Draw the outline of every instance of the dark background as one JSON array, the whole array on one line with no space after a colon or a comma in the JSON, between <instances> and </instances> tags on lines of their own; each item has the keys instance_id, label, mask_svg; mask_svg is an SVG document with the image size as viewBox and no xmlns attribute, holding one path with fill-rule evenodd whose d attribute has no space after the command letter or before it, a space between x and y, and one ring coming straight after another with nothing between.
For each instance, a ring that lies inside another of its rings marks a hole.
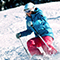
<instances>
[{"instance_id":1,"label":"dark background","mask_svg":"<svg viewBox=\"0 0 60 60\"><path fill-rule=\"evenodd\" d=\"M47 3L51 2L58 1L60 0L0 0L0 11L5 10L11 8L13 8L19 6L24 5L29 2L33 2L35 4L41 4L49 2Z\"/></svg>"}]
</instances>

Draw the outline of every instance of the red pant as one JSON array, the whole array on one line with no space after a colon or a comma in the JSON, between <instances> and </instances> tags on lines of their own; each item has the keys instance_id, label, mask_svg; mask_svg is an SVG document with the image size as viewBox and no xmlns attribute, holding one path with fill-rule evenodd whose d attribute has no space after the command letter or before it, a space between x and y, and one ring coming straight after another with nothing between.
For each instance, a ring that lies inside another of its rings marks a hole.
<instances>
[{"instance_id":1,"label":"red pant","mask_svg":"<svg viewBox=\"0 0 60 60\"><path fill-rule=\"evenodd\" d=\"M50 54L56 54L57 52L57 50L51 45L53 41L53 38L49 36L46 36L42 37L47 44L51 49L50 51L47 47L39 37L37 37L30 39L27 43L28 49L31 55L37 54L35 55L41 55L42 54L41 51L36 47L42 47L46 54L52 55Z\"/></svg>"}]
</instances>

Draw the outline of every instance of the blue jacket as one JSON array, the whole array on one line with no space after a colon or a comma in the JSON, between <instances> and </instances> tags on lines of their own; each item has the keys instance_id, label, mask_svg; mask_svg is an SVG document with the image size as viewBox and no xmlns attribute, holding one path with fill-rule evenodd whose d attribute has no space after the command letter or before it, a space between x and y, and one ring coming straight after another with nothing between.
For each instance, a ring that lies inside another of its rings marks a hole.
<instances>
[{"instance_id":1,"label":"blue jacket","mask_svg":"<svg viewBox=\"0 0 60 60\"><path fill-rule=\"evenodd\" d=\"M33 31L35 34L35 36L38 37L35 31L33 30L35 29L32 29L31 25L29 28L28 23L30 21L32 21L33 25L33 26L36 30L42 37L45 36L52 36L50 37L54 38L52 30L49 25L47 21L47 18L43 15L42 11L38 8L37 8L33 11L36 13L32 14L31 13L31 17L27 16L26 19L27 30L26 30L22 32L21 31L21 36L26 36L32 33Z\"/></svg>"}]
</instances>

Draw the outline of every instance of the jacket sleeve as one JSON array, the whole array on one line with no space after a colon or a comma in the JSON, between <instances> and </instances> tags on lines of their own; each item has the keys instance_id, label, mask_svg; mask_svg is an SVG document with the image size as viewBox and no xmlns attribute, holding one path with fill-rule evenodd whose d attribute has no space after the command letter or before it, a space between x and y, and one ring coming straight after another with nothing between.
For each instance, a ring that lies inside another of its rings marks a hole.
<instances>
[{"instance_id":1,"label":"jacket sleeve","mask_svg":"<svg viewBox=\"0 0 60 60\"><path fill-rule=\"evenodd\" d=\"M44 15L42 11L39 13L39 16L42 21L43 20L47 21L47 17L45 16Z\"/></svg>"},{"instance_id":2,"label":"jacket sleeve","mask_svg":"<svg viewBox=\"0 0 60 60\"><path fill-rule=\"evenodd\" d=\"M27 30L26 30L22 32L21 33L22 38L24 36L30 35L32 32L30 28L27 24L26 22L27 28Z\"/></svg>"},{"instance_id":3,"label":"jacket sleeve","mask_svg":"<svg viewBox=\"0 0 60 60\"><path fill-rule=\"evenodd\" d=\"M21 37L29 35L33 32L32 31L28 29L26 30L22 32L21 31L21 36L23 36Z\"/></svg>"}]
</instances>

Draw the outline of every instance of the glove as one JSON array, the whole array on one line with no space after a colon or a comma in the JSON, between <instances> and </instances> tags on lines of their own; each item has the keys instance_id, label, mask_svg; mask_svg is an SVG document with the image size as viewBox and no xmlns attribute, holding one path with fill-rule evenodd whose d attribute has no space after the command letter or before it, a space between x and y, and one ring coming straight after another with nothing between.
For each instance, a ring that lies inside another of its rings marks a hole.
<instances>
[{"instance_id":1,"label":"glove","mask_svg":"<svg viewBox=\"0 0 60 60\"><path fill-rule=\"evenodd\" d=\"M17 33L16 36L18 39L21 37L21 33Z\"/></svg>"},{"instance_id":2,"label":"glove","mask_svg":"<svg viewBox=\"0 0 60 60\"><path fill-rule=\"evenodd\" d=\"M29 21L28 24L29 27L33 25L32 21Z\"/></svg>"}]
</instances>

